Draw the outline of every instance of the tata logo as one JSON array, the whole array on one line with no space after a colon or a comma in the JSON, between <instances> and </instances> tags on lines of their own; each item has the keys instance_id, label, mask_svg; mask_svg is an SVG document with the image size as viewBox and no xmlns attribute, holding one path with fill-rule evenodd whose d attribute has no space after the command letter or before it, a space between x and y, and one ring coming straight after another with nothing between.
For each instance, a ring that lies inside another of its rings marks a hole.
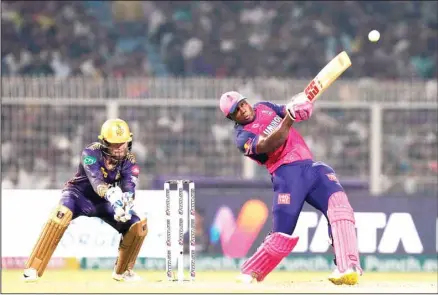
<instances>
[{"instance_id":1,"label":"tata logo","mask_svg":"<svg viewBox=\"0 0 438 295\"><path fill-rule=\"evenodd\" d=\"M358 249L360 253L382 253L389 254L396 253L399 246L402 246L403 252L411 254L418 254L423 253L423 245L415 225L414 221L409 213L393 213L388 216L382 212L355 212L355 225L357 232L357 237ZM328 238L328 230L327 221L325 217L314 212L301 212L294 234L300 238L293 252L300 252L325 253L331 248ZM313 235L309 234L310 227L314 229Z\"/></svg>"}]
</instances>

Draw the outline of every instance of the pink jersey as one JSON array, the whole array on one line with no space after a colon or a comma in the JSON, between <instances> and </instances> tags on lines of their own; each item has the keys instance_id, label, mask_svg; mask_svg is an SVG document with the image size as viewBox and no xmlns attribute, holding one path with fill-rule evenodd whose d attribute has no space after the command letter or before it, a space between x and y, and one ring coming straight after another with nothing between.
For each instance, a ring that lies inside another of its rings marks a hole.
<instances>
[{"instance_id":1,"label":"pink jersey","mask_svg":"<svg viewBox=\"0 0 438 295\"><path fill-rule=\"evenodd\" d=\"M236 144L240 151L261 165L265 165L271 175L279 166L301 160L312 159L312 155L303 138L297 130L292 127L289 132L288 138L284 144L271 153L259 154L256 153L256 146L260 135L267 136L273 132L279 125L286 114L284 105L280 106L269 102L261 102L254 105L255 115L254 121L245 125L236 124L235 128Z\"/></svg>"}]
</instances>

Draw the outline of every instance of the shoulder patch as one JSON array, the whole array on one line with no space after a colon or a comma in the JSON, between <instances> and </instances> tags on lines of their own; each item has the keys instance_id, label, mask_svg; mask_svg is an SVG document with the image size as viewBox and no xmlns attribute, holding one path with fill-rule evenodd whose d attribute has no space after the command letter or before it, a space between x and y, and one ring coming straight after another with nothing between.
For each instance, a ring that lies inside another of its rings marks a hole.
<instances>
[{"instance_id":1,"label":"shoulder patch","mask_svg":"<svg viewBox=\"0 0 438 295\"><path fill-rule=\"evenodd\" d=\"M83 164L86 165L91 165L95 163L96 163L97 159L95 157L91 156L85 156L83 160Z\"/></svg>"},{"instance_id":2,"label":"shoulder patch","mask_svg":"<svg viewBox=\"0 0 438 295\"><path fill-rule=\"evenodd\" d=\"M89 147L88 145L88 149L92 150L96 150L100 149L102 145L100 143L96 142L94 143L92 143Z\"/></svg>"},{"instance_id":3,"label":"shoulder patch","mask_svg":"<svg viewBox=\"0 0 438 295\"><path fill-rule=\"evenodd\" d=\"M128 152L127 156L126 156L129 161L133 164L137 163L136 162L136 160L135 155L130 152Z\"/></svg>"}]
</instances>

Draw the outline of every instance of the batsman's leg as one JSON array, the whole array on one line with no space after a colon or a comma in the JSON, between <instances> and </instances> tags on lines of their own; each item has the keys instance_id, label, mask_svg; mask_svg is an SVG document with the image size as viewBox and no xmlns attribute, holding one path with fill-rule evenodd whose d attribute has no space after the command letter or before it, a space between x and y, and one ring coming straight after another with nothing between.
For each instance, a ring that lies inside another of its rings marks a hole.
<instances>
[{"instance_id":1,"label":"batsman's leg","mask_svg":"<svg viewBox=\"0 0 438 295\"><path fill-rule=\"evenodd\" d=\"M337 268L329 278L331 282L338 285L343 284L352 285L357 284L359 277L362 273L359 257L355 227L354 211L353 210L344 191L338 191L330 196L328 204L328 209L327 214L330 225Z\"/></svg>"},{"instance_id":2,"label":"batsman's leg","mask_svg":"<svg viewBox=\"0 0 438 295\"><path fill-rule=\"evenodd\" d=\"M288 256L298 242L298 237L292 237L299 215L302 209L307 191L305 184L301 180L301 166L297 165L286 165L278 169L273 176L273 181L275 194L273 200L273 233L268 236L257 250L255 254L248 259L241 267L241 274L238 278L238 281L246 283L252 282L254 279L259 282L263 281L268 274L281 262L283 258Z\"/></svg>"},{"instance_id":3,"label":"batsman's leg","mask_svg":"<svg viewBox=\"0 0 438 295\"><path fill-rule=\"evenodd\" d=\"M114 213L110 205L105 204L101 209L98 216L114 228L120 233L122 234L121 240L119 246L119 254L115 264L115 266L112 277L118 281L137 281L142 279L134 273L133 269L141 248L148 232L147 222L146 218L140 218L137 214L133 214L130 220L124 223L115 221L114 218Z\"/></svg>"},{"instance_id":4,"label":"batsman's leg","mask_svg":"<svg viewBox=\"0 0 438 295\"><path fill-rule=\"evenodd\" d=\"M24 275L24 280L30 282L35 281L42 276L58 244L72 219L73 215L72 211L67 207L63 205L58 205L53 211L44 227L36 244L25 266Z\"/></svg>"},{"instance_id":5,"label":"batsman's leg","mask_svg":"<svg viewBox=\"0 0 438 295\"><path fill-rule=\"evenodd\" d=\"M331 236L335 254L335 262L337 267L333 273L329 276L329 280L336 285L344 284L351 285L357 284L362 271L360 264L355 227L354 212L348 200L347 196L339 182L332 168L322 163L315 163L313 168L317 173L313 174L318 176L314 188L309 194L306 200L311 205L319 210L327 217L329 224L329 236Z\"/></svg>"},{"instance_id":6,"label":"batsman's leg","mask_svg":"<svg viewBox=\"0 0 438 295\"><path fill-rule=\"evenodd\" d=\"M238 281L246 283L251 283L254 278L258 282L263 281L268 274L279 264L284 257L288 256L298 242L298 237L293 237L287 234L279 232L274 232L268 236L257 250L255 254L248 259L241 267L241 274L238 278Z\"/></svg>"}]
</instances>

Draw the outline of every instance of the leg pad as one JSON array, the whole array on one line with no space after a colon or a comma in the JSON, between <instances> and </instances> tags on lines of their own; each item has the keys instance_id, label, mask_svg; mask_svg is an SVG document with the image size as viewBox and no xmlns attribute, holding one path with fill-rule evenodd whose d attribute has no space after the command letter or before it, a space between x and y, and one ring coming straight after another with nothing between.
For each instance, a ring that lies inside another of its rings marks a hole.
<instances>
[{"instance_id":1,"label":"leg pad","mask_svg":"<svg viewBox=\"0 0 438 295\"><path fill-rule=\"evenodd\" d=\"M145 218L133 224L122 238L119 249L119 255L116 264L115 270L116 274L122 274L129 269L133 269L138 255L140 251L141 247L148 232L147 221Z\"/></svg>"},{"instance_id":2,"label":"leg pad","mask_svg":"<svg viewBox=\"0 0 438 295\"><path fill-rule=\"evenodd\" d=\"M337 266L340 272L343 272L352 267L356 267L361 271L356 237L354 213L346 195L343 191L332 194L329 199L328 210L327 215L330 223L334 249L335 253Z\"/></svg>"},{"instance_id":3,"label":"leg pad","mask_svg":"<svg viewBox=\"0 0 438 295\"><path fill-rule=\"evenodd\" d=\"M298 237L293 237L283 233L277 232L268 236L253 256L248 259L241 267L242 273L250 275L260 282L279 264L284 257L288 256L298 242Z\"/></svg>"},{"instance_id":4,"label":"leg pad","mask_svg":"<svg viewBox=\"0 0 438 295\"><path fill-rule=\"evenodd\" d=\"M69 208L59 204L53 211L44 227L36 244L26 264L25 268L33 268L37 270L39 278L43 275L49 261L67 228L72 218L73 214Z\"/></svg>"}]
</instances>

